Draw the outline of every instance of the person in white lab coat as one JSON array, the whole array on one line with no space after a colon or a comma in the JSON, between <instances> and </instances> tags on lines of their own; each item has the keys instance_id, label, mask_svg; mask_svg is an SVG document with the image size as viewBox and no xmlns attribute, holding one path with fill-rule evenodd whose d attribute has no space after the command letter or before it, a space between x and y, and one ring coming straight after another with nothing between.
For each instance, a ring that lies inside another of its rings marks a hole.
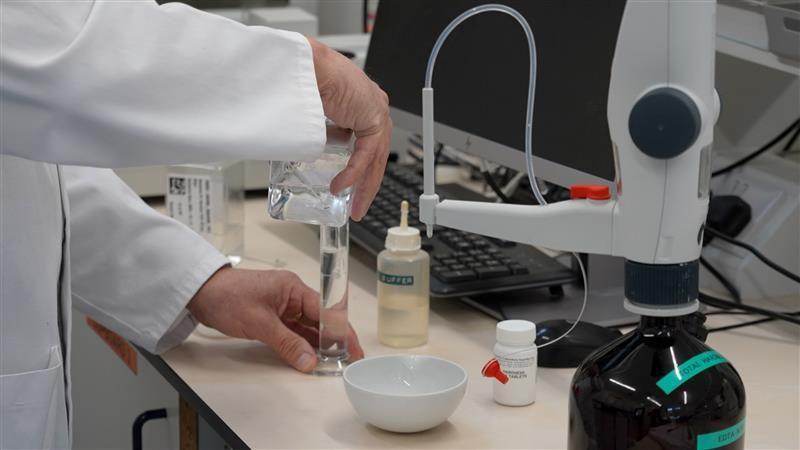
<instances>
[{"instance_id":1,"label":"person in white lab coat","mask_svg":"<svg viewBox=\"0 0 800 450\"><path fill-rule=\"evenodd\" d=\"M310 160L321 153L325 139L324 116L356 132L356 148L347 168L332 181L333 191L355 185L354 219L362 218L381 182L391 131L387 96L359 70L335 52L296 33L246 26L174 3L159 6L152 0L122 2L58 1L0 1L0 448L69 448L71 399L69 395L70 313L72 305L151 352L161 352L182 341L200 321L230 335L264 341L299 371L310 371L315 363L313 350L291 319L301 314L314 318L317 294L289 272L232 270L221 255L185 227L148 209L110 170L62 165L109 167L212 161L224 159ZM356 357L362 356L354 332L350 335Z\"/></svg>"}]
</instances>

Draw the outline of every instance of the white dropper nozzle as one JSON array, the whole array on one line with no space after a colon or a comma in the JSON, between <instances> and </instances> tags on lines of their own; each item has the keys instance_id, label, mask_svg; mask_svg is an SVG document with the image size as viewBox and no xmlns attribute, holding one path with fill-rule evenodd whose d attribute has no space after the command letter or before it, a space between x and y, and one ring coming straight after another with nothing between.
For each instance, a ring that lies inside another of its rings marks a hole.
<instances>
[{"instance_id":1,"label":"white dropper nozzle","mask_svg":"<svg viewBox=\"0 0 800 450\"><path fill-rule=\"evenodd\" d=\"M393 251L413 251L421 248L421 244L420 231L416 228L408 227L408 212L409 206L408 202L404 200L401 204L401 215L400 226L389 228L385 243L386 248Z\"/></svg>"},{"instance_id":2,"label":"white dropper nozzle","mask_svg":"<svg viewBox=\"0 0 800 450\"><path fill-rule=\"evenodd\" d=\"M408 209L408 203L405 199L401 203L401 219L400 226L401 228L406 229L408 225L407 221Z\"/></svg>"}]
</instances>

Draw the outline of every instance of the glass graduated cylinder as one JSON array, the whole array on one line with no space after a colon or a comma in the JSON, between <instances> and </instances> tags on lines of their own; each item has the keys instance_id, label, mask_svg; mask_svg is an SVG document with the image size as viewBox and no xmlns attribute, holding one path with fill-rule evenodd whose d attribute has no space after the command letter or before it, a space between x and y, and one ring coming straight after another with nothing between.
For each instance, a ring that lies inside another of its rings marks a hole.
<instances>
[{"instance_id":1,"label":"glass graduated cylinder","mask_svg":"<svg viewBox=\"0 0 800 450\"><path fill-rule=\"evenodd\" d=\"M320 291L321 295L319 333L318 364L314 371L315 375L341 375L349 357L347 345L348 323L348 268L349 246L349 226L347 222L343 226L339 227L320 225Z\"/></svg>"}]
</instances>

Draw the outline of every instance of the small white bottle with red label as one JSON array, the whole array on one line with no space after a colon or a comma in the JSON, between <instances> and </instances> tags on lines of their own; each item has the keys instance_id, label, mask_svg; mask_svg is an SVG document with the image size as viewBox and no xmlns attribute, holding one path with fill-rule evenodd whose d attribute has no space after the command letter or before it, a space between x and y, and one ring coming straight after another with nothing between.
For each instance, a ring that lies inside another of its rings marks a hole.
<instances>
[{"instance_id":1,"label":"small white bottle with red label","mask_svg":"<svg viewBox=\"0 0 800 450\"><path fill-rule=\"evenodd\" d=\"M492 382L494 400L499 404L511 406L525 406L533 403L536 398L537 348L535 343L536 333L535 323L523 320L507 320L497 323L496 338L497 342L493 350L495 358L487 364L484 370L484 375L495 378Z\"/></svg>"}]
</instances>

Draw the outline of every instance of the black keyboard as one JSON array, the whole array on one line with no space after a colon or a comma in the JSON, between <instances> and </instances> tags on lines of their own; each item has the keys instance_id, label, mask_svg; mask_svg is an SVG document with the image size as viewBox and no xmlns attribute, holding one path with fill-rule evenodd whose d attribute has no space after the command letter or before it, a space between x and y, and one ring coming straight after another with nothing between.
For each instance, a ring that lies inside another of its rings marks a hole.
<instances>
[{"instance_id":1,"label":"black keyboard","mask_svg":"<svg viewBox=\"0 0 800 450\"><path fill-rule=\"evenodd\" d=\"M389 163L381 188L367 214L361 222L350 222L350 238L357 244L376 254L383 250L388 228L399 225L401 200L409 200L409 226L420 228L423 237L422 246L431 256L431 297L458 297L538 287L552 287L576 281L576 274L550 257L530 246L437 226L431 239L425 238L425 225L420 222L418 212L418 198L422 191L423 179L415 167ZM475 201L493 201L458 184L443 184L436 187L441 200L452 199Z\"/></svg>"}]
</instances>

